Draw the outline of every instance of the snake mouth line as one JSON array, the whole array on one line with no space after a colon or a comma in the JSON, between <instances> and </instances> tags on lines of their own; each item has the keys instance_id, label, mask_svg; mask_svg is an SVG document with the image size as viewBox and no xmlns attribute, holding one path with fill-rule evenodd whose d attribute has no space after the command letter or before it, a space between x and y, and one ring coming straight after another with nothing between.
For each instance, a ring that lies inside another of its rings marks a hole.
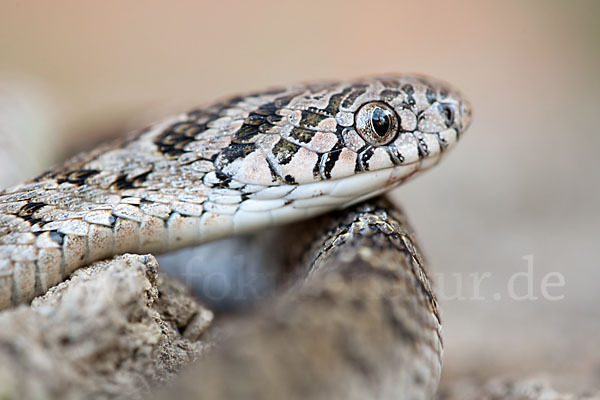
<instances>
[{"instance_id":1,"label":"snake mouth line","mask_svg":"<svg viewBox=\"0 0 600 400\"><path fill-rule=\"evenodd\" d=\"M285 196L293 208L300 209L306 209L314 207L332 209L343 208L378 195L401 184L422 170L420 160L405 165L392 167L376 171L364 172L350 177L320 182L302 187L298 187Z\"/></svg>"},{"instance_id":2,"label":"snake mouth line","mask_svg":"<svg viewBox=\"0 0 600 400\"><path fill-rule=\"evenodd\" d=\"M421 170L417 168L411 173L398 179L393 179L391 175L387 183L384 187L370 191L346 203L342 204L339 208L342 209L353 205L372 198L377 196L397 187L403 183L410 179ZM416 164L420 162L415 162L410 164Z\"/></svg>"}]
</instances>

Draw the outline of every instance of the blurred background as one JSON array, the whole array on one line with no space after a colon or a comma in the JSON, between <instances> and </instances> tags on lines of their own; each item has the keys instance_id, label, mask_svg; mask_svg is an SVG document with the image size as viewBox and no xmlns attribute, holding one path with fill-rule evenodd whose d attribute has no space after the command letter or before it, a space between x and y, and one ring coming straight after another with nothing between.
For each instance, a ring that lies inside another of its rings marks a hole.
<instances>
[{"instance_id":1,"label":"blurred background","mask_svg":"<svg viewBox=\"0 0 600 400\"><path fill-rule=\"evenodd\" d=\"M35 3L7 0L0 2L0 187L34 175L68 155L105 136L137 128L165 116L231 94L300 81L346 78L388 72L419 72L445 79L463 91L472 101L475 121L457 148L440 167L392 193L405 208L420 237L440 293L445 327L444 384L493 376L549 376L560 390L599 389L600 273L600 171L598 115L600 103L600 1L385 1L185 1L171 2L150 0L90 2L59 0ZM542 284L556 284L543 292Z\"/></svg>"}]
</instances>

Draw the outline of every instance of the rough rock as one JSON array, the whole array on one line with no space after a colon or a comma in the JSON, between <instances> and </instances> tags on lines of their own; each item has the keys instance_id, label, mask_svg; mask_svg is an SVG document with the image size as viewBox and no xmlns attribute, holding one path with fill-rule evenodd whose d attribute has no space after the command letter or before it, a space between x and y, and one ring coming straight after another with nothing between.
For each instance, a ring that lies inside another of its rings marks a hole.
<instances>
[{"instance_id":1,"label":"rough rock","mask_svg":"<svg viewBox=\"0 0 600 400\"><path fill-rule=\"evenodd\" d=\"M54 398L58 399L95 398L143 398L149 388L172 379L182 366L197 358L208 345L200 339L214 316L193 299L180 284L158 275L158 265L153 256L125 255L106 262L101 262L75 272L69 280L52 289L42 297L35 299L31 306L23 306L0 314L0 399L13 399Z\"/></svg>"}]
</instances>

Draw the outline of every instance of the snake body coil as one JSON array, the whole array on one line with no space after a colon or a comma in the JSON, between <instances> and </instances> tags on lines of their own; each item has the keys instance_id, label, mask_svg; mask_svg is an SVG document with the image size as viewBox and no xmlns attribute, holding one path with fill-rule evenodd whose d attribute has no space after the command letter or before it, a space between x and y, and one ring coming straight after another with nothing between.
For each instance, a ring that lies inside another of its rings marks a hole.
<instances>
[{"instance_id":1,"label":"snake body coil","mask_svg":"<svg viewBox=\"0 0 600 400\"><path fill-rule=\"evenodd\" d=\"M290 225L281 231L281 241L293 254L298 264L294 269L300 277L294 281L293 290L270 299L241 321L228 321L235 329L236 335L215 348L213 352L180 378L161 399L291 400L428 399L434 395L440 377L442 360L442 330L436 300L428 281L424 263L412 230L404 214L387 200L378 198L304 222Z\"/></svg>"}]
</instances>

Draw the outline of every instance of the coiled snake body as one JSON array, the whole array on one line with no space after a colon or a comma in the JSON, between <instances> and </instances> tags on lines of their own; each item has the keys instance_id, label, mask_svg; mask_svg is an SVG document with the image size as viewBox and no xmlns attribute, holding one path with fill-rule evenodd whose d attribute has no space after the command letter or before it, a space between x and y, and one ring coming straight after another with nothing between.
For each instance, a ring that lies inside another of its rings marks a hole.
<instances>
[{"instance_id":1,"label":"coiled snake body","mask_svg":"<svg viewBox=\"0 0 600 400\"><path fill-rule=\"evenodd\" d=\"M120 141L76 157L30 181L0 192L0 308L27 302L68 277L76 268L124 252L164 252L270 226L296 221L353 205L391 189L435 164L453 146L470 122L470 106L457 91L434 79L416 76L398 75L352 81L301 85L236 97L165 120ZM374 278L326 288L332 301L348 302L348 307L371 307L371 301L349 301L358 296L379 293L377 307L381 308L372 324L385 317L396 333L413 343L414 353L410 356L422 370L403 387L420 386L410 398L430 396L440 374L441 346L437 308L417 252L390 204L370 203L346 212L351 221L329 227L330 246L318 249L309 264L315 277L323 264L340 266L354 259L378 272ZM394 290L377 292L377 282L384 276L399 284ZM403 302L396 297L398 288L423 300ZM403 254L409 275L398 273L399 260L389 252ZM369 326L348 326L363 334L369 334ZM356 275L341 268L340 277ZM353 297L347 290L335 291L344 286L352 287ZM299 318L304 327L311 324ZM358 350L345 351L345 357ZM331 284L327 279L318 284Z\"/></svg>"}]
</instances>

